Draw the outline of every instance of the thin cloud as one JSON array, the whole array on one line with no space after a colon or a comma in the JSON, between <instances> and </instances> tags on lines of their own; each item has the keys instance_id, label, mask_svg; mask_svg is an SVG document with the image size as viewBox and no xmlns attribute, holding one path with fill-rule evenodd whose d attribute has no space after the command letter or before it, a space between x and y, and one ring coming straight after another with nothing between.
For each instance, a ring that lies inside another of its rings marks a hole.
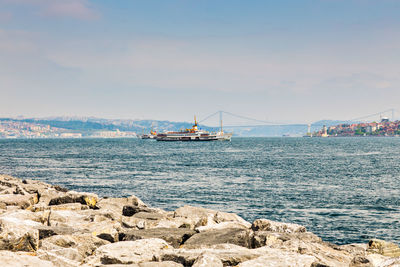
<instances>
[{"instance_id":1,"label":"thin cloud","mask_svg":"<svg viewBox=\"0 0 400 267\"><path fill-rule=\"evenodd\" d=\"M88 0L67 0L69 1L61 0L0 0L0 3L6 4L10 6L18 6L35 7L34 13L42 16L55 17L66 17L84 20L92 20L100 18L100 14Z\"/></svg>"},{"instance_id":2,"label":"thin cloud","mask_svg":"<svg viewBox=\"0 0 400 267\"><path fill-rule=\"evenodd\" d=\"M56 1L52 0L47 2L50 3L44 7L43 13L44 15L60 17L71 17L79 19L86 19L90 20L99 18L100 14L95 10L91 7L88 1L83 0L63 1Z\"/></svg>"},{"instance_id":3,"label":"thin cloud","mask_svg":"<svg viewBox=\"0 0 400 267\"><path fill-rule=\"evenodd\" d=\"M5 22L11 20L12 17L12 13L10 12L0 12L0 22Z\"/></svg>"}]
</instances>

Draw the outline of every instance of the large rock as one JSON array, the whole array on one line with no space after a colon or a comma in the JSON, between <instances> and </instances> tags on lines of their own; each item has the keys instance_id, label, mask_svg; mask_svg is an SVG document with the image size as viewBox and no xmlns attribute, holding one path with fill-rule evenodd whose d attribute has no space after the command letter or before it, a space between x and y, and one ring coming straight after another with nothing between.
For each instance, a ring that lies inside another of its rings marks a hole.
<instances>
[{"instance_id":1,"label":"large rock","mask_svg":"<svg viewBox=\"0 0 400 267\"><path fill-rule=\"evenodd\" d=\"M312 233L308 232L302 233L304 232L290 234L286 233L275 232L265 231L255 231L252 237L252 248L256 248L264 246L277 247L281 246L285 242L289 240L300 240L306 243L318 243L322 242L321 238Z\"/></svg>"},{"instance_id":2,"label":"large rock","mask_svg":"<svg viewBox=\"0 0 400 267\"><path fill-rule=\"evenodd\" d=\"M125 205L124 207L123 205L122 213L124 216L128 216L128 217L132 216L137 213L142 212L146 212L148 213L154 211L151 208L139 206L129 205Z\"/></svg>"},{"instance_id":3,"label":"large rock","mask_svg":"<svg viewBox=\"0 0 400 267\"><path fill-rule=\"evenodd\" d=\"M168 249L168 245L165 240L152 238L150 239L144 239L133 241L123 241L102 246L98 248L95 252L94 256L89 257L86 262L88 265L105 264L133 264L137 263L153 261L157 258L159 258L159 255L163 250Z\"/></svg>"},{"instance_id":4,"label":"large rock","mask_svg":"<svg viewBox=\"0 0 400 267\"><path fill-rule=\"evenodd\" d=\"M44 260L39 259L38 257L24 254L7 251L0 251L0 265L3 267L17 267L21 266L28 267L52 267L54 266L51 262Z\"/></svg>"},{"instance_id":5,"label":"large rock","mask_svg":"<svg viewBox=\"0 0 400 267\"><path fill-rule=\"evenodd\" d=\"M367 251L369 253L375 253L383 255L383 256L398 257L400 256L400 250L399 246L391 242L389 242L382 240L376 239L374 239L369 241Z\"/></svg>"},{"instance_id":6,"label":"large rock","mask_svg":"<svg viewBox=\"0 0 400 267\"><path fill-rule=\"evenodd\" d=\"M144 229L148 229L153 228L160 227L160 222L166 220L167 220L167 216L165 212L139 212L137 213L136 213L132 216L122 216L122 225L127 228ZM176 228L178 227L173 227Z\"/></svg>"},{"instance_id":7,"label":"large rock","mask_svg":"<svg viewBox=\"0 0 400 267\"><path fill-rule=\"evenodd\" d=\"M232 228L247 229L249 228L247 224L243 224L238 222L226 221L228 222L222 222L220 223L203 226L196 227L195 230L198 232L202 232L214 230L220 230Z\"/></svg>"},{"instance_id":8,"label":"large rock","mask_svg":"<svg viewBox=\"0 0 400 267\"><path fill-rule=\"evenodd\" d=\"M193 248L206 248L218 244L228 243L237 245L248 248L251 248L251 231L246 229L234 228L227 228L229 229L213 230L199 233L194 235L187 240L183 245L184 248L192 249Z\"/></svg>"},{"instance_id":9,"label":"large rock","mask_svg":"<svg viewBox=\"0 0 400 267\"><path fill-rule=\"evenodd\" d=\"M118 214L122 215L123 213L123 207L126 206L131 206L146 209L144 208L148 208L146 204L141 201L140 199L135 196L131 196L127 198L104 198L99 200L97 204L96 204L98 208L110 210Z\"/></svg>"},{"instance_id":10,"label":"large rock","mask_svg":"<svg viewBox=\"0 0 400 267\"><path fill-rule=\"evenodd\" d=\"M218 245L210 246L209 248L197 249L188 249L184 248L169 250L162 251L159 259L163 261L173 261L178 262L186 266L192 266L196 260L200 257L205 254L213 255L219 258L222 262L224 266L235 266L242 262L257 258L264 255L269 248L266 247L254 249L250 249L235 245L231 244L220 244Z\"/></svg>"},{"instance_id":11,"label":"large rock","mask_svg":"<svg viewBox=\"0 0 400 267\"><path fill-rule=\"evenodd\" d=\"M354 257L350 253L336 249L336 247L328 243L322 242L311 242L302 240L300 239L294 238L284 242L280 245L274 246L272 247L282 250L287 251L313 256L317 259L316 262L321 265L332 266L349 266L349 265Z\"/></svg>"},{"instance_id":12,"label":"large rock","mask_svg":"<svg viewBox=\"0 0 400 267\"><path fill-rule=\"evenodd\" d=\"M40 223L29 220L21 220L16 218L8 217L2 217L0 220L0 250L20 251L24 251L33 252L37 250L39 245L39 232L37 228L42 226Z\"/></svg>"},{"instance_id":13,"label":"large rock","mask_svg":"<svg viewBox=\"0 0 400 267\"><path fill-rule=\"evenodd\" d=\"M285 223L277 222L265 219L256 219L251 226L252 230L255 231L268 231L284 233L291 233L306 232L306 228L303 226L297 224Z\"/></svg>"},{"instance_id":14,"label":"large rock","mask_svg":"<svg viewBox=\"0 0 400 267\"><path fill-rule=\"evenodd\" d=\"M88 206L91 208L96 208L96 204L98 201L98 197L96 194L90 193L80 193L78 192L70 191L60 196L50 199L49 204L50 206L71 203L80 203Z\"/></svg>"},{"instance_id":15,"label":"large rock","mask_svg":"<svg viewBox=\"0 0 400 267\"><path fill-rule=\"evenodd\" d=\"M166 261L162 262L147 262L139 263L138 266L141 267L183 267L183 265L172 261ZM121 267L123 267L122 265Z\"/></svg>"},{"instance_id":16,"label":"large rock","mask_svg":"<svg viewBox=\"0 0 400 267\"><path fill-rule=\"evenodd\" d=\"M251 223L249 223L237 215L236 214L221 212L216 211L199 207L187 206L179 208L174 212L173 218L185 218L192 228L203 226L211 225L223 222L235 222L249 228Z\"/></svg>"},{"instance_id":17,"label":"large rock","mask_svg":"<svg viewBox=\"0 0 400 267\"><path fill-rule=\"evenodd\" d=\"M47 205L51 199L56 197L65 194L68 190L59 186L55 186L44 183L39 181L31 180L23 180L19 179L6 175L0 175L0 190L1 188L5 189L3 194L10 193L14 194L25 195L30 194L37 195L39 199L39 203L43 203L43 204Z\"/></svg>"},{"instance_id":18,"label":"large rock","mask_svg":"<svg viewBox=\"0 0 400 267\"><path fill-rule=\"evenodd\" d=\"M78 231L82 233L92 233L93 235L112 242L118 242L118 234L121 228L121 224L117 221L113 219L112 214L107 213L102 213L102 211L92 210L75 211L65 210L60 211L51 211L49 218L49 225L53 227L74 228Z\"/></svg>"},{"instance_id":19,"label":"large rock","mask_svg":"<svg viewBox=\"0 0 400 267\"><path fill-rule=\"evenodd\" d=\"M144 202L137 197L132 195L132 196L124 198L103 198L99 200L98 205L99 208L118 209L121 214L122 212L122 207L126 205L130 205L142 207L148 207Z\"/></svg>"},{"instance_id":20,"label":"large rock","mask_svg":"<svg viewBox=\"0 0 400 267\"><path fill-rule=\"evenodd\" d=\"M362 258L362 263L358 262L354 265L349 265L352 267L371 267L369 266L378 267L396 267L400 266L400 258L398 257L393 258L393 257L384 256L380 254L368 254L363 260Z\"/></svg>"},{"instance_id":21,"label":"large rock","mask_svg":"<svg viewBox=\"0 0 400 267\"><path fill-rule=\"evenodd\" d=\"M289 266L304 267L310 267L316 261L315 257L307 255L302 255L298 253L282 251L277 249L270 249L266 251L266 255L257 258L252 260L242 262L237 267L285 267Z\"/></svg>"},{"instance_id":22,"label":"large rock","mask_svg":"<svg viewBox=\"0 0 400 267\"><path fill-rule=\"evenodd\" d=\"M66 248L76 248L81 256L84 258L93 254L98 247L106 245L110 243L110 242L94 236L90 234L81 234L77 235L58 235L52 236L41 241L53 244L59 247Z\"/></svg>"},{"instance_id":23,"label":"large rock","mask_svg":"<svg viewBox=\"0 0 400 267\"><path fill-rule=\"evenodd\" d=\"M38 195L36 194L27 194L23 195L19 194L3 194L1 195L0 196L0 203L4 203L4 205L9 206L17 206L22 209L28 209L32 208L34 204L38 203Z\"/></svg>"},{"instance_id":24,"label":"large rock","mask_svg":"<svg viewBox=\"0 0 400 267\"><path fill-rule=\"evenodd\" d=\"M216 267L223 267L223 263L222 262L216 255L209 253L203 253L197 258L192 266L193 267L207 267L211 266Z\"/></svg>"},{"instance_id":25,"label":"large rock","mask_svg":"<svg viewBox=\"0 0 400 267\"><path fill-rule=\"evenodd\" d=\"M74 267L79 266L81 262L69 259L72 258L77 258L76 254L77 254L76 250L72 249L59 249L57 250L50 250L52 251L44 250L38 250L37 254L39 258L39 259L44 260L51 262L54 266L59 267Z\"/></svg>"},{"instance_id":26,"label":"large rock","mask_svg":"<svg viewBox=\"0 0 400 267\"><path fill-rule=\"evenodd\" d=\"M193 235L197 232L189 229L179 228L152 228L154 229L138 230L131 230L126 232L120 233L120 241L134 241L139 239L158 238L163 239L174 247L177 248Z\"/></svg>"},{"instance_id":27,"label":"large rock","mask_svg":"<svg viewBox=\"0 0 400 267\"><path fill-rule=\"evenodd\" d=\"M23 220L29 220L37 222L43 224L47 224L48 220L49 212L32 212L28 210L24 210L19 209L12 211L8 211L0 215L0 218L5 218Z\"/></svg>"},{"instance_id":28,"label":"large rock","mask_svg":"<svg viewBox=\"0 0 400 267\"><path fill-rule=\"evenodd\" d=\"M76 262L80 263L87 257L93 254L98 247L111 243L107 241L96 237L95 237L90 234L83 234L79 235L56 235L45 239L40 242L40 249L38 252L39 257L53 262L57 266L61 265L58 262L58 261L62 263L67 266L73 265L75 261Z\"/></svg>"}]
</instances>

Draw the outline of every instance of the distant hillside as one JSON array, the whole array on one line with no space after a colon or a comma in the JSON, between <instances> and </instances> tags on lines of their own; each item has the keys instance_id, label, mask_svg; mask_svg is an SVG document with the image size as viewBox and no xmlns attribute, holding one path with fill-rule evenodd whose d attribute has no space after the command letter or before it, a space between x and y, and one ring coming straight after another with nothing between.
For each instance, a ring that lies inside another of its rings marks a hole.
<instances>
[{"instance_id":1,"label":"distant hillside","mask_svg":"<svg viewBox=\"0 0 400 267\"><path fill-rule=\"evenodd\" d=\"M33 123L67 130L71 132L78 132L83 134L83 136L93 134L91 133L102 131L114 131L118 130L122 131L133 132L140 134L144 132L149 132L151 128L158 132L177 130L184 129L192 127L192 123L186 122L178 122L151 120L130 120L108 119L89 117L50 117L48 118L34 118L24 119L6 118L0 119L0 121L11 121ZM299 124L293 124L289 125L277 125L265 126L243 127L235 127L225 128L224 131L233 132L235 136L244 136L248 137L253 136L257 137L270 136L303 136L307 131L307 125ZM354 123L349 121L329 120L322 120L313 123L311 129L313 132L321 129L323 125L330 126L337 125L343 123ZM219 129L204 125L199 125L199 128L209 131L215 131Z\"/></svg>"}]
</instances>

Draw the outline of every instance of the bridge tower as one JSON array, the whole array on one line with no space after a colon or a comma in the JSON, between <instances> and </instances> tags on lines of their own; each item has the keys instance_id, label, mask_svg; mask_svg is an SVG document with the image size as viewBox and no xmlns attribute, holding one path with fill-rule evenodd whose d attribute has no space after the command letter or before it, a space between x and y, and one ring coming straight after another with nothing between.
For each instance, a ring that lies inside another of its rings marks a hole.
<instances>
[{"instance_id":1,"label":"bridge tower","mask_svg":"<svg viewBox=\"0 0 400 267\"><path fill-rule=\"evenodd\" d=\"M223 129L222 122L223 111L219 111L220 125L220 132L223 133Z\"/></svg>"}]
</instances>

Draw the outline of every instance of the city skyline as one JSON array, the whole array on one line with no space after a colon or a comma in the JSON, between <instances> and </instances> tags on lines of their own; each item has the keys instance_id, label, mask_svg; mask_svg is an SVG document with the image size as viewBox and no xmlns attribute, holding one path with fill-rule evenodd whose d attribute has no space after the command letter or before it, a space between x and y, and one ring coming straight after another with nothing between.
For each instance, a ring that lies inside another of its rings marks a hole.
<instances>
[{"instance_id":1,"label":"city skyline","mask_svg":"<svg viewBox=\"0 0 400 267\"><path fill-rule=\"evenodd\" d=\"M400 5L399 1L328 1L253 1L246 3L239 1L162 1L142 2L138 1L40 0L0 0L0 113L1 117L95 116L105 118L170 120L175 121L191 121L195 113L201 117L218 110L227 110L262 120L296 122L311 122L323 119L348 119L390 108L399 109L400 85L399 75L400 63L400 20L398 16Z\"/></svg>"}]
</instances>

